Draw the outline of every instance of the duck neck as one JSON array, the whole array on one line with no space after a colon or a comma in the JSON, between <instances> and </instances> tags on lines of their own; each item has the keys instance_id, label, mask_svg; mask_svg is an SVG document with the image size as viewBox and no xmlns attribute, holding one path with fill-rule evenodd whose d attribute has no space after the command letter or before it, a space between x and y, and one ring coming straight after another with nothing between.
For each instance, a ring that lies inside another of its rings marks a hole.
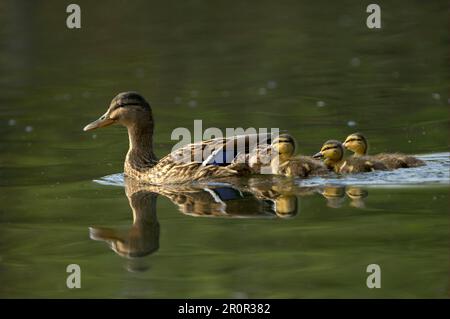
<instances>
[{"instance_id":1,"label":"duck neck","mask_svg":"<svg viewBox=\"0 0 450 319\"><path fill-rule=\"evenodd\" d=\"M340 160L334 160L329 158L325 158L324 160L324 164L328 167L328 169L332 170L336 170L337 166L338 168L338 162L339 164Z\"/></svg>"},{"instance_id":2,"label":"duck neck","mask_svg":"<svg viewBox=\"0 0 450 319\"><path fill-rule=\"evenodd\" d=\"M279 154L272 159L270 165L271 165L272 173L274 174L278 174L280 165L281 165L287 161L289 160L290 156L282 153L280 154Z\"/></svg>"},{"instance_id":3,"label":"duck neck","mask_svg":"<svg viewBox=\"0 0 450 319\"><path fill-rule=\"evenodd\" d=\"M151 122L146 125L131 125L127 127L128 131L129 139L129 148L128 152L126 156L125 167L125 172L136 171L140 172L151 167L155 165L157 161L157 159L153 151L153 125Z\"/></svg>"},{"instance_id":4,"label":"duck neck","mask_svg":"<svg viewBox=\"0 0 450 319\"><path fill-rule=\"evenodd\" d=\"M360 148L361 149L357 149L354 153L354 156L358 157L363 156L365 156L367 153L366 149Z\"/></svg>"},{"instance_id":5,"label":"duck neck","mask_svg":"<svg viewBox=\"0 0 450 319\"><path fill-rule=\"evenodd\" d=\"M361 145L355 149L354 156L363 156L367 155L367 148L368 150L367 144L362 144L364 145Z\"/></svg>"}]
</instances>

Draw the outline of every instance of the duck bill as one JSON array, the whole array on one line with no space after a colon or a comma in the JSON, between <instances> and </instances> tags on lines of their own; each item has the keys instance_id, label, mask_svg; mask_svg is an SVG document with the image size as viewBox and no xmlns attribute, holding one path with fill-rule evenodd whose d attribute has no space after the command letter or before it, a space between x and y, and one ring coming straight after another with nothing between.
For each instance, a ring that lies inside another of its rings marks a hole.
<instances>
[{"instance_id":1,"label":"duck bill","mask_svg":"<svg viewBox=\"0 0 450 319\"><path fill-rule=\"evenodd\" d=\"M106 113L103 115L98 119L85 126L83 129L84 131L88 131L108 126L114 123L114 120L110 119L108 115Z\"/></svg>"},{"instance_id":2,"label":"duck bill","mask_svg":"<svg viewBox=\"0 0 450 319\"><path fill-rule=\"evenodd\" d=\"M324 157L322 153L320 152L317 153L312 156L312 157L316 159L320 159Z\"/></svg>"}]
</instances>

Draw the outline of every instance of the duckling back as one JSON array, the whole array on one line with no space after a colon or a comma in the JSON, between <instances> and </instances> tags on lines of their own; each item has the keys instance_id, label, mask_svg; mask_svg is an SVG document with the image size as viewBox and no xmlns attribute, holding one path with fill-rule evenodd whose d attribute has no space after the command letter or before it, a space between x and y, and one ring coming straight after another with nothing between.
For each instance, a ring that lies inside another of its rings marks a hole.
<instances>
[{"instance_id":1,"label":"duckling back","mask_svg":"<svg viewBox=\"0 0 450 319\"><path fill-rule=\"evenodd\" d=\"M353 156L343 160L333 168L338 173L346 174L350 173L367 172L371 172L377 170L388 170L387 166L382 162L367 156L356 157Z\"/></svg>"},{"instance_id":2,"label":"duckling back","mask_svg":"<svg viewBox=\"0 0 450 319\"><path fill-rule=\"evenodd\" d=\"M413 156L398 153L390 154L381 153L373 156L372 157L381 162L389 169L416 167L426 165L423 161Z\"/></svg>"},{"instance_id":3,"label":"duckling back","mask_svg":"<svg viewBox=\"0 0 450 319\"><path fill-rule=\"evenodd\" d=\"M371 156L367 156L368 147L368 143L367 139L363 134L359 133L353 133L348 136L345 140L344 145L347 149L353 152L355 157L365 156L370 160L382 162L388 169L393 169L402 168L422 166L426 163L412 156L398 153L389 154L383 153Z\"/></svg>"},{"instance_id":4,"label":"duckling back","mask_svg":"<svg viewBox=\"0 0 450 319\"><path fill-rule=\"evenodd\" d=\"M273 173L287 176L292 177L298 177L305 178L309 176L316 176L328 174L329 172L327 168L323 162L319 161L307 156L297 156L290 159L279 165L278 172L273 172Z\"/></svg>"}]
</instances>

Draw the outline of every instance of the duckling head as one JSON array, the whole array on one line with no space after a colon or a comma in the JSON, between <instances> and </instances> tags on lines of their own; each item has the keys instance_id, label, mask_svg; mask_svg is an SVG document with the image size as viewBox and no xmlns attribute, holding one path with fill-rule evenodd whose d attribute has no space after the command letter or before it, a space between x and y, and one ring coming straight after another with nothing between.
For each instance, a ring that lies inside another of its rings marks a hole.
<instances>
[{"instance_id":1,"label":"duckling head","mask_svg":"<svg viewBox=\"0 0 450 319\"><path fill-rule=\"evenodd\" d=\"M282 163L294 155L296 148L296 144L294 138L288 134L280 134L272 143L272 148L276 153L279 157L280 164L281 163Z\"/></svg>"},{"instance_id":2,"label":"duckling head","mask_svg":"<svg viewBox=\"0 0 450 319\"><path fill-rule=\"evenodd\" d=\"M83 130L88 131L99 128L109 126L116 123L120 124L128 128L137 127L145 127L150 128L153 132L153 120L151 108L149 104L142 95L136 92L122 92L113 98L105 114L103 114L100 118L85 126Z\"/></svg>"},{"instance_id":3,"label":"duckling head","mask_svg":"<svg viewBox=\"0 0 450 319\"><path fill-rule=\"evenodd\" d=\"M367 140L363 134L359 133L353 133L346 138L343 144L345 148L353 152L355 156L362 156L366 154L367 153L368 145Z\"/></svg>"},{"instance_id":4,"label":"duckling head","mask_svg":"<svg viewBox=\"0 0 450 319\"><path fill-rule=\"evenodd\" d=\"M344 152L344 148L341 142L340 142L336 140L330 140L326 142L325 142L322 147L320 151L314 155L313 154L313 158L319 159L323 158L324 159L324 163L329 167L333 167L339 162L342 160Z\"/></svg>"}]
</instances>

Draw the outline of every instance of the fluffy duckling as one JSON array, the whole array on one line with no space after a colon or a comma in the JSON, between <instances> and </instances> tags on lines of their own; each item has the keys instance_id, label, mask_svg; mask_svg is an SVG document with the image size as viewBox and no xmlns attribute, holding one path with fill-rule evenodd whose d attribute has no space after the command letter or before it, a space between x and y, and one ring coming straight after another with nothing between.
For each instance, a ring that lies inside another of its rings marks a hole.
<instances>
[{"instance_id":1,"label":"fluffy duckling","mask_svg":"<svg viewBox=\"0 0 450 319\"><path fill-rule=\"evenodd\" d=\"M368 143L366 138L363 134L359 133L353 133L346 138L343 145L347 149L353 152L355 157L365 156L367 158L373 159L382 162L388 169L392 169L414 167L421 166L425 164L422 160L418 159L415 157L403 154L398 153L390 154L383 153L371 156L367 156L368 147Z\"/></svg>"},{"instance_id":2,"label":"fluffy duckling","mask_svg":"<svg viewBox=\"0 0 450 319\"><path fill-rule=\"evenodd\" d=\"M344 148L341 142L334 140L330 140L325 142L319 152L312 157L315 158L323 158L326 166L337 173L348 174L348 173L369 172L376 170L386 170L387 168L384 164L379 161L372 159L367 158L363 156L361 157L351 157L343 160Z\"/></svg>"},{"instance_id":3,"label":"fluffy duckling","mask_svg":"<svg viewBox=\"0 0 450 319\"><path fill-rule=\"evenodd\" d=\"M296 144L294 138L287 134L280 134L272 143L272 150L279 156L274 156L271 163L272 173L275 174L284 175L290 177L299 177L304 178L310 176L324 175L328 173L327 167L320 161L308 156L302 156L298 155L294 157L294 155L296 148Z\"/></svg>"}]
</instances>

